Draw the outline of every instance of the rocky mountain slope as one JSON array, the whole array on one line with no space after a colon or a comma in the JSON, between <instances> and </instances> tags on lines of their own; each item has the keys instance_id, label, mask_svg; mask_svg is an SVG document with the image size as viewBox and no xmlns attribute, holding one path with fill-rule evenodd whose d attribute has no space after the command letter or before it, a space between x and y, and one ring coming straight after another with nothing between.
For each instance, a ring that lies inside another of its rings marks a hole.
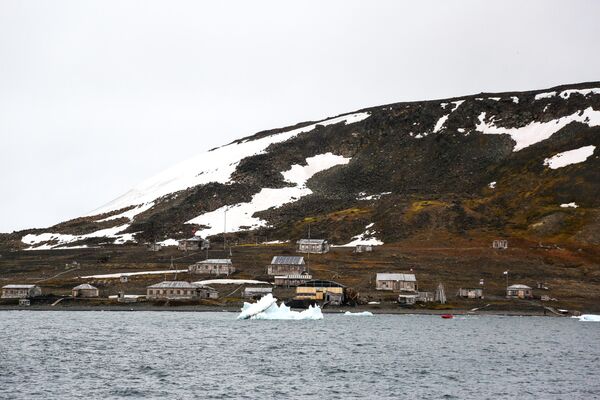
<instances>
[{"instance_id":1,"label":"rocky mountain slope","mask_svg":"<svg viewBox=\"0 0 600 400\"><path fill-rule=\"evenodd\" d=\"M582 247L600 244L600 81L536 91L473 95L442 100L399 103L365 109L337 117L258 133L212 150L162 172L91 214L44 229L33 229L0 236L5 246L35 249L43 249L159 241L165 243L195 234L218 241L226 228L229 239L242 242L294 240L306 235L309 224L312 237L323 237L338 245L365 242L377 244L395 242L411 236L444 234L472 236L484 233L500 237L515 237L548 243L567 243Z\"/></svg>"}]
</instances>

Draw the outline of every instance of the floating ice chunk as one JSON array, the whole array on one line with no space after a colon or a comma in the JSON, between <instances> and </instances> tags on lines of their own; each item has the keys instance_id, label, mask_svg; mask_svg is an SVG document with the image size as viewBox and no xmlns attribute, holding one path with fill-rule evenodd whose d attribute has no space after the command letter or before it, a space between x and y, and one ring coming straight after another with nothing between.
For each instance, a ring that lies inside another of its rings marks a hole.
<instances>
[{"instance_id":1,"label":"floating ice chunk","mask_svg":"<svg viewBox=\"0 0 600 400\"><path fill-rule=\"evenodd\" d=\"M311 306L307 309L300 312L296 311L292 311L289 307L282 303L278 306L277 299L268 293L255 303L249 303L245 302L237 319L249 319L272 320L316 320L323 319L323 315L319 306Z\"/></svg>"},{"instance_id":2,"label":"floating ice chunk","mask_svg":"<svg viewBox=\"0 0 600 400\"><path fill-rule=\"evenodd\" d=\"M587 160L594 153L595 149L595 145L588 145L580 148L559 153L555 155L544 160L544 165L552 169L556 169L570 165L583 162Z\"/></svg>"},{"instance_id":3,"label":"floating ice chunk","mask_svg":"<svg viewBox=\"0 0 600 400\"><path fill-rule=\"evenodd\" d=\"M585 322L600 322L600 315L588 314L584 314L580 316L575 316L572 318L576 318L580 320L578 321Z\"/></svg>"},{"instance_id":4,"label":"floating ice chunk","mask_svg":"<svg viewBox=\"0 0 600 400\"><path fill-rule=\"evenodd\" d=\"M346 316L373 316L373 313L366 311L354 313L348 311L343 314Z\"/></svg>"}]
</instances>

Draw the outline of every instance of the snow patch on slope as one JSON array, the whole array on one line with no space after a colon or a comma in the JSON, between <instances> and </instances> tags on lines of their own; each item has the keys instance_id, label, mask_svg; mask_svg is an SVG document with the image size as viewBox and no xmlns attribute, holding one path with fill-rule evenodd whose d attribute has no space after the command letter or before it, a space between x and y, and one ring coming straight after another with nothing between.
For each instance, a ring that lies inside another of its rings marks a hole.
<instances>
[{"instance_id":1,"label":"snow patch on slope","mask_svg":"<svg viewBox=\"0 0 600 400\"><path fill-rule=\"evenodd\" d=\"M384 242L378 239L374 236L377 232L371 229L374 225L374 223L371 223L365 226L365 231L362 233L353 237L352 236L352 241L343 245L333 247L353 247L357 245L371 245L375 246L384 244Z\"/></svg>"},{"instance_id":2,"label":"snow patch on slope","mask_svg":"<svg viewBox=\"0 0 600 400\"><path fill-rule=\"evenodd\" d=\"M567 125L572 122L577 122L584 123L591 127L600 125L600 112L588 107L587 109L553 120L546 122L532 122L524 127L516 128L507 128L499 127L495 125L492 117L489 122L485 122L486 113L482 112L479 117L479 122L475 129L485 134L508 134L516 143L513 151L518 151L549 138L555 133Z\"/></svg>"},{"instance_id":3,"label":"snow patch on slope","mask_svg":"<svg viewBox=\"0 0 600 400\"><path fill-rule=\"evenodd\" d=\"M258 193L253 196L251 202L240 203L230 206L225 206L187 221L187 223L208 226L208 228L198 230L195 235L210 236L223 232L223 227L226 211L227 232L234 232L266 226L267 222L257 217L253 217L254 213L272 208L276 208L296 200L313 192L306 186L306 182L315 174L337 165L345 165L351 160L342 156L335 155L330 152L306 158L307 165L294 165L288 170L281 173L287 182L296 184L292 187L276 188L264 188Z\"/></svg>"},{"instance_id":4,"label":"snow patch on slope","mask_svg":"<svg viewBox=\"0 0 600 400\"><path fill-rule=\"evenodd\" d=\"M140 205L149 203L165 195L210 182L228 183L232 174L241 160L247 157L264 153L271 144L283 142L300 134L314 130L317 125L325 126L340 123L352 124L367 119L371 115L365 111L333 118L303 127L253 140L246 140L242 142L229 144L199 155L174 166L143 182L122 196L87 215L95 215L117 210L133 205Z\"/></svg>"},{"instance_id":5,"label":"snow patch on slope","mask_svg":"<svg viewBox=\"0 0 600 400\"><path fill-rule=\"evenodd\" d=\"M129 241L135 241L133 233L119 233L125 230L131 225L127 224L119 226L100 230L88 234L80 235L75 235L55 233L28 234L22 237L22 242L29 245L30 247L24 250L45 250L63 248L70 243L90 238L96 238L100 237L113 238L115 244L122 244ZM36 247L33 247L41 242L46 244L41 245ZM44 242L53 242L52 245Z\"/></svg>"},{"instance_id":6,"label":"snow patch on slope","mask_svg":"<svg viewBox=\"0 0 600 400\"><path fill-rule=\"evenodd\" d=\"M559 153L551 157L544 160L544 165L552 169L556 169L570 165L583 162L587 160L594 153L595 149L595 145L588 145L580 148Z\"/></svg>"}]
</instances>

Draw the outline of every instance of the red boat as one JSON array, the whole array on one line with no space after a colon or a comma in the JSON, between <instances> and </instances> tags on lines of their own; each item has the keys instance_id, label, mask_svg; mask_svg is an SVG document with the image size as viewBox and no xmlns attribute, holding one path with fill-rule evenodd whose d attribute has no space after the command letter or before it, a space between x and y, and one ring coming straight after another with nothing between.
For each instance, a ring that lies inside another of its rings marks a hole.
<instances>
[{"instance_id":1,"label":"red boat","mask_svg":"<svg viewBox=\"0 0 600 400\"><path fill-rule=\"evenodd\" d=\"M441 318L446 319L452 319L454 316L451 314L443 314L442 313Z\"/></svg>"}]
</instances>

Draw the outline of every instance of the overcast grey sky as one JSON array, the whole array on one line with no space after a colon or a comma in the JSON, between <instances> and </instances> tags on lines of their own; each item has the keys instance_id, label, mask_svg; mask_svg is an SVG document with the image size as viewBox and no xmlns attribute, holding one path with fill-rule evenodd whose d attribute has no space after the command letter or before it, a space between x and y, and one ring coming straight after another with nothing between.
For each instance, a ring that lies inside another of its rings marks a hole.
<instances>
[{"instance_id":1,"label":"overcast grey sky","mask_svg":"<svg viewBox=\"0 0 600 400\"><path fill-rule=\"evenodd\" d=\"M240 137L259 131L390 102L438 98L488 91L525 90L583 81L600 80L600 54L598 50L600 1L350 1L94 1L42 1L0 0L0 177L2 185L0 200L0 231L4 232L31 227L43 227L87 213L118 196L141 181L185 158Z\"/></svg>"}]
</instances>

